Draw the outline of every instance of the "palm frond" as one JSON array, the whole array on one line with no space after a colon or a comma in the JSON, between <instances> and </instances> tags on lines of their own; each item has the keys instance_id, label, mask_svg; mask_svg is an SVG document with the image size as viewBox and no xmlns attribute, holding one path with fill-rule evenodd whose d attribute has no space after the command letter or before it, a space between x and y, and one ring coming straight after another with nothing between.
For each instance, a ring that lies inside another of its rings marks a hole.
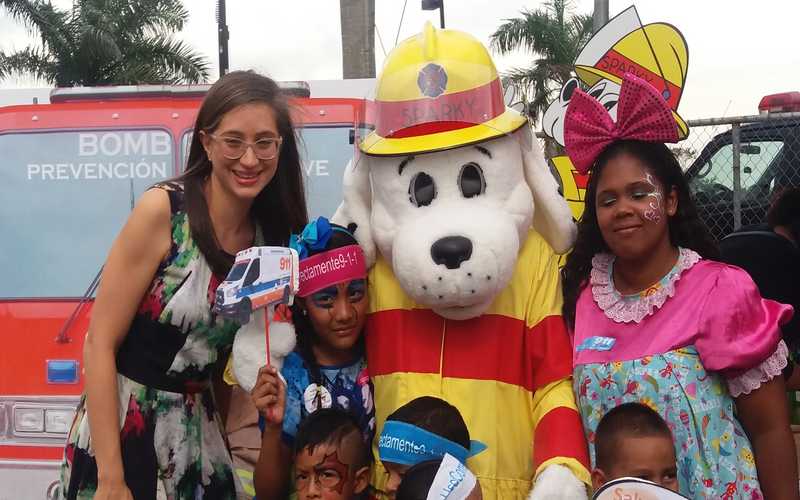
<instances>
[{"instance_id":1,"label":"palm frond","mask_svg":"<svg viewBox=\"0 0 800 500\"><path fill-rule=\"evenodd\" d=\"M12 19L19 21L26 25L29 29L36 26L40 21L39 11L43 2L40 0L0 0L0 6L4 8L10 15Z\"/></svg>"},{"instance_id":2,"label":"palm frond","mask_svg":"<svg viewBox=\"0 0 800 500\"><path fill-rule=\"evenodd\" d=\"M513 86L522 95L526 96L526 113L531 120L536 123L540 114L552 99L558 87L554 86L551 69L545 64L537 64L528 68L513 68L504 74L504 81Z\"/></svg>"},{"instance_id":3,"label":"palm frond","mask_svg":"<svg viewBox=\"0 0 800 500\"><path fill-rule=\"evenodd\" d=\"M523 49L535 55L529 68L515 68L503 74L503 80L514 87L523 96L526 103L526 113L534 122L556 96L556 92L573 74L573 64L579 52L592 35L592 17L584 14L573 14L573 0L550 0L536 11L522 10L519 17L505 20L490 37L490 46L502 55L518 49Z\"/></svg>"},{"instance_id":4,"label":"palm frond","mask_svg":"<svg viewBox=\"0 0 800 500\"><path fill-rule=\"evenodd\" d=\"M183 83L194 84L206 81L209 76L209 63L204 57L196 53L184 42L167 37L158 36L149 39L143 40L134 47L132 51L126 54L128 68L124 70L130 75L137 75L137 83L163 83L156 81L143 81L157 75L161 75L169 83ZM141 68L146 65L152 66L152 71L146 71L132 72L131 70L137 67Z\"/></svg>"},{"instance_id":5,"label":"palm frond","mask_svg":"<svg viewBox=\"0 0 800 500\"><path fill-rule=\"evenodd\" d=\"M60 86L147 83L196 83L206 81L209 75L209 62L185 44L172 38L174 32L182 29L189 15L180 0L74 0L72 9L60 10L46 0L0 0L0 7L25 24L41 38L42 51L32 49L9 55L2 54L1 79L12 73L29 72L37 78L46 79Z\"/></svg>"},{"instance_id":6,"label":"palm frond","mask_svg":"<svg viewBox=\"0 0 800 500\"><path fill-rule=\"evenodd\" d=\"M137 0L124 2L124 7L120 10L118 18L118 27L121 33L135 33L140 36L148 37L159 36L168 36L183 29L189 15L180 0Z\"/></svg>"},{"instance_id":7,"label":"palm frond","mask_svg":"<svg viewBox=\"0 0 800 500\"><path fill-rule=\"evenodd\" d=\"M55 63L47 55L44 51L34 48L30 47L10 54L0 53L0 79L6 78L15 74L32 76L34 79L43 81L49 83L53 83L56 79L55 75L56 71Z\"/></svg>"},{"instance_id":8,"label":"palm frond","mask_svg":"<svg viewBox=\"0 0 800 500\"><path fill-rule=\"evenodd\" d=\"M552 21L540 11L535 12L523 10L520 18L508 19L490 36L490 47L503 54L522 48L529 51L535 51L544 50L547 43L544 41L552 36L547 33L552 31Z\"/></svg>"},{"instance_id":9,"label":"palm frond","mask_svg":"<svg viewBox=\"0 0 800 500\"><path fill-rule=\"evenodd\" d=\"M36 25L43 46L47 49L58 54L62 54L66 52L71 52L75 50L75 37L77 25L73 20L69 12L60 10L49 3L40 2L39 21Z\"/></svg>"}]
</instances>

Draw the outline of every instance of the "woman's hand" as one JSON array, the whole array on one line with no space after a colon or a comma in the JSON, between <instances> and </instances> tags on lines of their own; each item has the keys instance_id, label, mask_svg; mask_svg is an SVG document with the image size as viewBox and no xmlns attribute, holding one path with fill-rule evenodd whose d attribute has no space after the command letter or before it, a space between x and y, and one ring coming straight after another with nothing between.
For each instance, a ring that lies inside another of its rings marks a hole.
<instances>
[{"instance_id":1,"label":"woman's hand","mask_svg":"<svg viewBox=\"0 0 800 500\"><path fill-rule=\"evenodd\" d=\"M118 480L98 481L98 487L93 498L96 500L133 500L133 497L123 478Z\"/></svg>"},{"instance_id":2,"label":"woman's hand","mask_svg":"<svg viewBox=\"0 0 800 500\"><path fill-rule=\"evenodd\" d=\"M279 376L277 371L272 365L267 365L260 368L255 385L251 393L254 403L260 414L264 419L267 427L278 428L282 427L286 401L286 388L284 383Z\"/></svg>"}]
</instances>

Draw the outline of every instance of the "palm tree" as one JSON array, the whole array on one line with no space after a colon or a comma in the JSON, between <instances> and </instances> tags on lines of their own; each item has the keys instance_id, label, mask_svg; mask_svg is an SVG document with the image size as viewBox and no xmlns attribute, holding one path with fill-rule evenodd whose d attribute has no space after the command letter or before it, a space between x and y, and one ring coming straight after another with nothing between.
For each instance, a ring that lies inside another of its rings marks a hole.
<instances>
[{"instance_id":1,"label":"palm tree","mask_svg":"<svg viewBox=\"0 0 800 500\"><path fill-rule=\"evenodd\" d=\"M22 22L41 37L41 46L35 46L7 54L0 51L0 79L16 74L27 74L58 86L164 83L168 84L204 82L208 77L210 67L207 61L182 42L172 38L171 33L181 30L189 15L179 0L75 0L71 10L60 10L44 0L0 0L0 5L14 18Z\"/></svg>"},{"instance_id":2,"label":"palm tree","mask_svg":"<svg viewBox=\"0 0 800 500\"><path fill-rule=\"evenodd\" d=\"M567 80L573 76L573 64L580 50L592 36L592 15L572 14L572 6L570 0L553 0L537 11L524 10L520 12L521 17L507 20L490 37L490 46L501 54L506 54L516 49L523 48L539 56L529 68L514 68L503 76L504 84L514 86L518 94L526 97L526 114L535 122L548 105L555 97L556 93Z\"/></svg>"}]
</instances>

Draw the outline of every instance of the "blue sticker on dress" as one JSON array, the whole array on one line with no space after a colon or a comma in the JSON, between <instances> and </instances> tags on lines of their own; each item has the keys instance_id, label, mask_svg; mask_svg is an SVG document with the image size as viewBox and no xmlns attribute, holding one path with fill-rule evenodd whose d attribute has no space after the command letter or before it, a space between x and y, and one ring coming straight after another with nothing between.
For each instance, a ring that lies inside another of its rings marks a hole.
<instances>
[{"instance_id":1,"label":"blue sticker on dress","mask_svg":"<svg viewBox=\"0 0 800 500\"><path fill-rule=\"evenodd\" d=\"M607 351L611 350L616 341L615 338L598 336L594 336L586 339L576 348L578 352L586 350L597 351Z\"/></svg>"}]
</instances>

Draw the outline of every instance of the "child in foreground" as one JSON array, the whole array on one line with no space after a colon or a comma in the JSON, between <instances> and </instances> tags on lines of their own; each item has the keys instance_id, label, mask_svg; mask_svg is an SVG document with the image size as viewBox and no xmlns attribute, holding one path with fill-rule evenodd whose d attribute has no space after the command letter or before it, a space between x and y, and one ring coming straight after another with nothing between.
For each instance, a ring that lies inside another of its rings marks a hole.
<instances>
[{"instance_id":1,"label":"child in foreground","mask_svg":"<svg viewBox=\"0 0 800 500\"><path fill-rule=\"evenodd\" d=\"M458 409L445 401L436 397L424 396L411 401L388 416L381 433L378 445L379 457L388 477L386 483L386 493L389 498L395 498L399 486L405 475L413 466L426 461L441 459L448 454L465 466L467 459L482 451L487 447L482 443L470 440L469 431Z\"/></svg>"},{"instance_id":2,"label":"child in foreground","mask_svg":"<svg viewBox=\"0 0 800 500\"><path fill-rule=\"evenodd\" d=\"M672 435L665 421L654 410L640 403L627 403L612 409L603 417L598 425L595 436L596 463L592 473L592 486L596 490L609 481L624 477L635 477L653 482L673 491L678 492L676 457Z\"/></svg>"},{"instance_id":3,"label":"child in foreground","mask_svg":"<svg viewBox=\"0 0 800 500\"><path fill-rule=\"evenodd\" d=\"M480 484L472 472L452 455L446 454L443 458L419 463L408 469L397 491L396 500L483 500Z\"/></svg>"},{"instance_id":4,"label":"child in foreground","mask_svg":"<svg viewBox=\"0 0 800 500\"><path fill-rule=\"evenodd\" d=\"M296 488L298 500L317 498L328 500L353 500L362 498L368 485L370 465L370 451L359 427L352 416L343 410L335 408L328 408L315 411L302 421L298 428L295 440L293 480Z\"/></svg>"},{"instance_id":5,"label":"child in foreground","mask_svg":"<svg viewBox=\"0 0 800 500\"><path fill-rule=\"evenodd\" d=\"M318 410L332 407L344 410L353 415L366 441L371 440L374 433L374 405L363 352L363 329L368 303L366 292L366 270L363 252L350 231L321 217L308 224L301 234L292 236L290 244L298 253L300 275L298 296L292 310L292 318L297 334L297 348L285 358L280 374L271 366L262 366L251 395L261 416L259 424L262 430L261 451L254 472L254 485L259 500L284 499L293 486L290 480L291 455L299 423Z\"/></svg>"}]
</instances>

